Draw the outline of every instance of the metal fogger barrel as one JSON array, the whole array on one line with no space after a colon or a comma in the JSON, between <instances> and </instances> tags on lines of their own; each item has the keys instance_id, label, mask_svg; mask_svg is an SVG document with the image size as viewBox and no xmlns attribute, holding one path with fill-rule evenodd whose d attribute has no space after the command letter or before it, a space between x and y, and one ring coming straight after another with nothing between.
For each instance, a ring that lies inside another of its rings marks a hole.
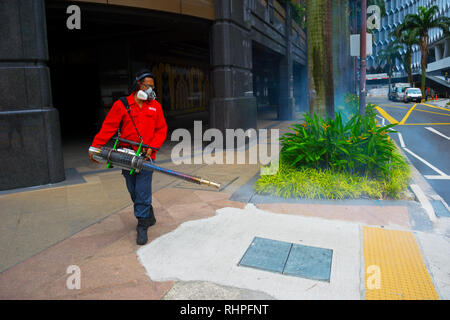
<instances>
[{"instance_id":1,"label":"metal fogger barrel","mask_svg":"<svg viewBox=\"0 0 450 320\"><path fill-rule=\"evenodd\" d=\"M105 147L100 148L90 147L89 152L96 161L103 162L107 162L112 163L115 167L120 167L127 170L134 169L138 172L142 170L147 170L156 171L197 184L211 186L220 189L220 184L204 179L161 167L155 165L151 162L146 160L142 157L131 153L123 149L119 149L115 150L111 148Z\"/></svg>"}]
</instances>

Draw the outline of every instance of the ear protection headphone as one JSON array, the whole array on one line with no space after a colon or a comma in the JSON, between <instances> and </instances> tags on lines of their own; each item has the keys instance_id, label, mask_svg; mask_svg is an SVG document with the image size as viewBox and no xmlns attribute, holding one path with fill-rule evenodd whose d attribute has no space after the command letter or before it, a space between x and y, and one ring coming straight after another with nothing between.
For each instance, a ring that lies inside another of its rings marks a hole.
<instances>
[{"instance_id":1,"label":"ear protection headphone","mask_svg":"<svg viewBox=\"0 0 450 320\"><path fill-rule=\"evenodd\" d=\"M139 81L145 78L146 77L154 78L153 74L149 72L147 72L140 75L141 76L136 77L136 80Z\"/></svg>"}]
</instances>

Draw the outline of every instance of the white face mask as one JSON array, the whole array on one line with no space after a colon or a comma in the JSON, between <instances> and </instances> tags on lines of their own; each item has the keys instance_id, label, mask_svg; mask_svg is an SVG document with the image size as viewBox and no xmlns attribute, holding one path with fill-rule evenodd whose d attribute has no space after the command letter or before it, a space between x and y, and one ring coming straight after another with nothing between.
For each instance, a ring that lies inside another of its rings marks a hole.
<instances>
[{"instance_id":1,"label":"white face mask","mask_svg":"<svg viewBox=\"0 0 450 320\"><path fill-rule=\"evenodd\" d=\"M150 86L146 91L140 90L139 90L137 94L137 98L145 101L146 100L152 100L156 99L156 94Z\"/></svg>"}]
</instances>

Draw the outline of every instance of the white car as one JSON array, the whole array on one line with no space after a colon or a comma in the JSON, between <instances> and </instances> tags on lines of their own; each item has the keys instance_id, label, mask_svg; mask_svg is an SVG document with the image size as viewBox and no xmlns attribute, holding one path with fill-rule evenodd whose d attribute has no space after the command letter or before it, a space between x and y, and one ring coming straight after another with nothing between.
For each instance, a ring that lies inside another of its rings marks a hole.
<instances>
[{"instance_id":1,"label":"white car","mask_svg":"<svg viewBox=\"0 0 450 320\"><path fill-rule=\"evenodd\" d=\"M403 101L406 103L412 101L421 102L422 98L422 93L420 89L418 88L407 88L403 96Z\"/></svg>"},{"instance_id":2,"label":"white car","mask_svg":"<svg viewBox=\"0 0 450 320\"><path fill-rule=\"evenodd\" d=\"M393 100L398 101L403 101L404 95L407 88L408 90L408 87L398 87L395 94L395 99Z\"/></svg>"}]
</instances>

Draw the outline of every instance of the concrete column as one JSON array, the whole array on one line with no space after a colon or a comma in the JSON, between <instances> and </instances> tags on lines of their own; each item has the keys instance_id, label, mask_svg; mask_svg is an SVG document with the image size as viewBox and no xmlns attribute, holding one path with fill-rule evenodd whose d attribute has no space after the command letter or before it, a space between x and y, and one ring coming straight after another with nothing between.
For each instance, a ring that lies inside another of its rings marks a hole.
<instances>
[{"instance_id":1,"label":"concrete column","mask_svg":"<svg viewBox=\"0 0 450 320\"><path fill-rule=\"evenodd\" d=\"M286 52L284 57L282 57L280 64L280 80L279 78L280 86L280 92L279 101L278 116L279 120L289 120L293 119L294 115L294 109L295 103L293 91L294 86L293 76L292 39L291 28L292 30L291 17L291 8L288 4L285 8L286 10L285 36L286 44Z\"/></svg>"},{"instance_id":2,"label":"concrete column","mask_svg":"<svg viewBox=\"0 0 450 320\"><path fill-rule=\"evenodd\" d=\"M442 58L442 51L439 45L436 45L435 48L435 55L436 61L441 60Z\"/></svg>"},{"instance_id":3,"label":"concrete column","mask_svg":"<svg viewBox=\"0 0 450 320\"><path fill-rule=\"evenodd\" d=\"M65 179L61 143L58 111L52 105L49 69L47 65L48 55L44 0L1 0L0 5L0 67L0 129L0 169L1 173L0 190L39 185L58 182Z\"/></svg>"},{"instance_id":4,"label":"concrete column","mask_svg":"<svg viewBox=\"0 0 450 320\"><path fill-rule=\"evenodd\" d=\"M444 43L444 49L443 58L446 58L450 56L450 38L448 39L446 39Z\"/></svg>"},{"instance_id":5,"label":"concrete column","mask_svg":"<svg viewBox=\"0 0 450 320\"><path fill-rule=\"evenodd\" d=\"M257 114L256 99L253 95L252 54L252 42L250 36L250 13L246 5L248 1L242 0L215 0L215 21L212 27L212 62L213 72L212 76L213 84L213 98L211 102L210 115L211 128L216 128L224 132L228 128L241 128L245 130L249 128L256 128Z\"/></svg>"}]
</instances>

